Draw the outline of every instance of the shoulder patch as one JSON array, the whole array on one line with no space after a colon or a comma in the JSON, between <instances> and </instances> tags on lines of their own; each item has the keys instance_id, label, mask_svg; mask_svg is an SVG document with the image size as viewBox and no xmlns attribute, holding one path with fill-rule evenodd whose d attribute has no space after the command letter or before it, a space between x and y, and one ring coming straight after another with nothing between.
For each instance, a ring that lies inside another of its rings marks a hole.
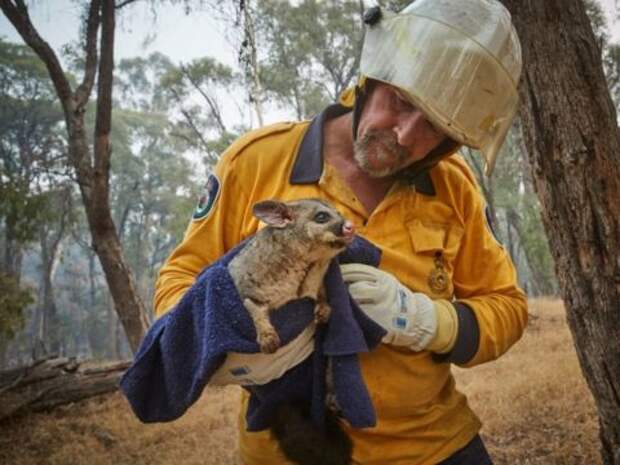
<instances>
[{"instance_id":1,"label":"shoulder patch","mask_svg":"<svg viewBox=\"0 0 620 465\"><path fill-rule=\"evenodd\" d=\"M207 217L209 213L212 209L219 197L220 187L221 183L215 174L210 174L205 184L203 192L199 199L198 203L192 217L193 220L201 220Z\"/></svg>"}]
</instances>

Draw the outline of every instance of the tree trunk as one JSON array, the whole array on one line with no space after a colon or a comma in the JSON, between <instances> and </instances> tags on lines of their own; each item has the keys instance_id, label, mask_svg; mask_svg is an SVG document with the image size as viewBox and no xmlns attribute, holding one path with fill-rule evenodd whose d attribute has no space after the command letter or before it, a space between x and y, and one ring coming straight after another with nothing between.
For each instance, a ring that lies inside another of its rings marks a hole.
<instances>
[{"instance_id":1,"label":"tree trunk","mask_svg":"<svg viewBox=\"0 0 620 465\"><path fill-rule=\"evenodd\" d=\"M506 240L507 242L506 247L513 263L517 266L518 262L516 254L516 246L515 241L513 237L513 229L508 218L508 214L506 211Z\"/></svg>"},{"instance_id":2,"label":"tree trunk","mask_svg":"<svg viewBox=\"0 0 620 465\"><path fill-rule=\"evenodd\" d=\"M107 318L107 324L104 348L103 354L104 352L108 358L113 359L120 359L119 355L117 339L116 332L117 332L118 320L115 315L113 310L113 306L111 302L106 298Z\"/></svg>"},{"instance_id":3,"label":"tree trunk","mask_svg":"<svg viewBox=\"0 0 620 465\"><path fill-rule=\"evenodd\" d=\"M109 177L111 149L109 141L111 121L114 34L115 28L115 9L114 0L91 0L86 21L85 70L83 81L74 91L54 51L40 36L32 24L24 0L0 0L0 7L24 40L45 63L63 108L69 139L69 155L75 169L93 241L93 245L101 263L118 315L127 335L131 348L135 352L148 328L149 323L143 303L137 294L132 276L124 261L121 246L112 217L109 204ZM94 158L91 154L84 124L85 107L91 94L97 73L97 104L94 141ZM101 24L100 57L97 57L97 35Z\"/></svg>"},{"instance_id":4,"label":"tree trunk","mask_svg":"<svg viewBox=\"0 0 620 465\"><path fill-rule=\"evenodd\" d=\"M5 225L5 236L3 256L3 260L0 264L0 271L5 273L12 277L16 282L19 285L21 281L21 274L23 255L22 245L16 236L15 225L17 219L7 218Z\"/></svg>"},{"instance_id":5,"label":"tree trunk","mask_svg":"<svg viewBox=\"0 0 620 465\"><path fill-rule=\"evenodd\" d=\"M96 357L98 350L98 345L94 333L88 325L89 315L92 312L97 312L100 307L97 302L97 290L96 267L96 256L89 247L86 251L88 255L88 269L89 283L88 302L82 306L82 320L81 331L88 343L89 353L92 358Z\"/></svg>"},{"instance_id":6,"label":"tree trunk","mask_svg":"<svg viewBox=\"0 0 620 465\"><path fill-rule=\"evenodd\" d=\"M54 231L53 228L43 227L40 232L40 240L42 269L40 299L37 311L40 314L39 321L40 326L37 331L37 336L43 346L49 348L49 353L58 355L60 352L60 325L54 292L53 278L57 263L61 241L65 233L66 219L68 212L68 203L67 195L71 195L67 192L59 206L61 213L57 230Z\"/></svg>"},{"instance_id":7,"label":"tree trunk","mask_svg":"<svg viewBox=\"0 0 620 465\"><path fill-rule=\"evenodd\" d=\"M607 88L601 61L601 54L581 0L548 0L542 1L502 0L511 12L522 43L524 62L524 73L520 90L523 128L536 190L543 207L543 220L555 262L557 276L567 311L567 317L583 372L596 403L599 416L602 455L605 463L620 465L620 257L620 139L614 107Z\"/></svg>"},{"instance_id":8,"label":"tree trunk","mask_svg":"<svg viewBox=\"0 0 620 465\"><path fill-rule=\"evenodd\" d=\"M37 301L38 299L37 305L35 305L32 321L33 327L34 325L31 354L34 359L42 358L48 355L47 352L44 341L44 329L46 324L45 319L45 311L44 306L39 303L43 301L43 292L42 286L40 286Z\"/></svg>"},{"instance_id":9,"label":"tree trunk","mask_svg":"<svg viewBox=\"0 0 620 465\"><path fill-rule=\"evenodd\" d=\"M553 286L539 265L540 262L537 260L532 249L527 242L521 226L521 220L518 213L513 208L509 208L506 215L507 217L508 226L515 231L522 251L532 276L531 286L535 290L534 295L538 296L549 295L553 295Z\"/></svg>"},{"instance_id":10,"label":"tree trunk","mask_svg":"<svg viewBox=\"0 0 620 465\"><path fill-rule=\"evenodd\" d=\"M488 210L484 213L488 213L488 218L491 228L500 242L502 238L500 231L499 224L495 202L495 198L493 178L484 175L483 166L479 156L476 156L470 148L464 147L460 150L464 155L469 165L473 170L479 183Z\"/></svg>"},{"instance_id":11,"label":"tree trunk","mask_svg":"<svg viewBox=\"0 0 620 465\"><path fill-rule=\"evenodd\" d=\"M260 77L259 67L257 55L256 34L254 24L254 20L249 10L249 0L240 2L243 28L243 41L240 53L240 59L243 65L246 69L246 75L249 82L249 94L250 102L253 106L257 117L259 128L264 125L263 111L262 106L263 92Z\"/></svg>"},{"instance_id":12,"label":"tree trunk","mask_svg":"<svg viewBox=\"0 0 620 465\"><path fill-rule=\"evenodd\" d=\"M95 363L79 362L74 359L64 358L50 358L36 361L28 367L9 370L0 373L0 421L6 418L27 412L48 410L58 406L86 399L91 397L116 391L121 376L128 367L131 362L103 362Z\"/></svg>"},{"instance_id":13,"label":"tree trunk","mask_svg":"<svg viewBox=\"0 0 620 465\"><path fill-rule=\"evenodd\" d=\"M115 326L115 330L114 339L116 359L121 359L126 358L123 353L123 336L122 329L118 322Z\"/></svg>"}]
</instances>

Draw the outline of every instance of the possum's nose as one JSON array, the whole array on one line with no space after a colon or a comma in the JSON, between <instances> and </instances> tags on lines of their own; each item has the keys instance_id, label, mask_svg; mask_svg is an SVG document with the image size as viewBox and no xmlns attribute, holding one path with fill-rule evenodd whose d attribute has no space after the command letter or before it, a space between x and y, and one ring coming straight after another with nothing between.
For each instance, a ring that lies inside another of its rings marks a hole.
<instances>
[{"instance_id":1,"label":"possum's nose","mask_svg":"<svg viewBox=\"0 0 620 465\"><path fill-rule=\"evenodd\" d=\"M345 237L352 237L355 233L355 229L354 225L350 221L346 221L343 225L342 228L342 232Z\"/></svg>"}]
</instances>

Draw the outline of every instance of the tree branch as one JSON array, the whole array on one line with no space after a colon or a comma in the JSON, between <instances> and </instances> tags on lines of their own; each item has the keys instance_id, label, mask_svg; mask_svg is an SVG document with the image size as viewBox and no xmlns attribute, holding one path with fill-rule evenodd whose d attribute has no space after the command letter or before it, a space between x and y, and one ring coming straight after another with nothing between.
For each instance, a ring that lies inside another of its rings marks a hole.
<instances>
[{"instance_id":1,"label":"tree branch","mask_svg":"<svg viewBox=\"0 0 620 465\"><path fill-rule=\"evenodd\" d=\"M209 159L214 159L212 154L209 148L207 141L203 136L200 130L196 126L192 117L187 110L182 108L182 101L181 97L174 87L172 86L170 90L173 96L179 104L181 113L184 117L191 130L195 133L199 140L201 145L205 151ZM174 132L170 135L183 139L191 145L196 146L196 143L188 137L179 133L174 133Z\"/></svg>"},{"instance_id":2,"label":"tree branch","mask_svg":"<svg viewBox=\"0 0 620 465\"><path fill-rule=\"evenodd\" d=\"M101 5L101 0L92 0L89 9L87 24L85 47L86 56L85 63L85 74L82 82L75 92L76 100L76 105L78 109L82 109L86 104L91 93L95 78L97 65L97 35L101 19L100 15Z\"/></svg>"},{"instance_id":3,"label":"tree branch","mask_svg":"<svg viewBox=\"0 0 620 465\"><path fill-rule=\"evenodd\" d=\"M187 123L199 139L202 145L209 156L211 156L207 140L203 136L201 132L196 126L190 114L185 110L181 108L181 112L185 118Z\"/></svg>"},{"instance_id":4,"label":"tree branch","mask_svg":"<svg viewBox=\"0 0 620 465\"><path fill-rule=\"evenodd\" d=\"M123 1L122 1L118 4L115 5L115 9L120 9L128 5L137 1L139 0L125 0Z\"/></svg>"},{"instance_id":5,"label":"tree branch","mask_svg":"<svg viewBox=\"0 0 620 465\"><path fill-rule=\"evenodd\" d=\"M224 135L227 131L222 118L221 113L216 103L213 98L208 95L192 77L188 69L184 65L180 65L180 69L183 74L197 91L201 94L206 101L210 109L212 114L215 118L217 124L219 128L221 135Z\"/></svg>"},{"instance_id":6,"label":"tree branch","mask_svg":"<svg viewBox=\"0 0 620 465\"><path fill-rule=\"evenodd\" d=\"M190 137L184 134L179 132L171 131L170 134L173 138L174 137L178 138L184 141L189 145L192 146L196 146L196 144L194 140Z\"/></svg>"},{"instance_id":7,"label":"tree branch","mask_svg":"<svg viewBox=\"0 0 620 465\"><path fill-rule=\"evenodd\" d=\"M14 0L14 4L11 0L0 0L0 8L19 33L22 38L34 51L45 64L49 73L66 115L74 108L71 101L72 95L71 87L63 69L55 53L48 43L42 38L34 27L29 16L28 10L23 0Z\"/></svg>"}]
</instances>

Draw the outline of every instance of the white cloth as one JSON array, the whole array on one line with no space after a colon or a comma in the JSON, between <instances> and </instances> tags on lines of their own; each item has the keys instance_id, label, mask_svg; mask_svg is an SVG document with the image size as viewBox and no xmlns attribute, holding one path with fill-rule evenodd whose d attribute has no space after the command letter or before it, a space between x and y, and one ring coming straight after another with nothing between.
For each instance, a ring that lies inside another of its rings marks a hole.
<instances>
[{"instance_id":1,"label":"white cloth","mask_svg":"<svg viewBox=\"0 0 620 465\"><path fill-rule=\"evenodd\" d=\"M314 351L314 336L317 325L313 322L307 327L294 339L289 343L281 347L275 352L271 354L259 353L242 353L232 352L228 353L225 361L210 379L209 385L262 385L280 377L288 370L294 367L306 359Z\"/></svg>"},{"instance_id":2,"label":"white cloth","mask_svg":"<svg viewBox=\"0 0 620 465\"><path fill-rule=\"evenodd\" d=\"M437 315L433 301L423 293L415 293L411 291L390 274L371 266L359 264L344 264L341 268L344 281L348 284L349 292L364 312L377 323L387 330L387 334L383 339L384 343L407 347L414 351L420 351L425 349L435 336L437 331Z\"/></svg>"}]
</instances>

